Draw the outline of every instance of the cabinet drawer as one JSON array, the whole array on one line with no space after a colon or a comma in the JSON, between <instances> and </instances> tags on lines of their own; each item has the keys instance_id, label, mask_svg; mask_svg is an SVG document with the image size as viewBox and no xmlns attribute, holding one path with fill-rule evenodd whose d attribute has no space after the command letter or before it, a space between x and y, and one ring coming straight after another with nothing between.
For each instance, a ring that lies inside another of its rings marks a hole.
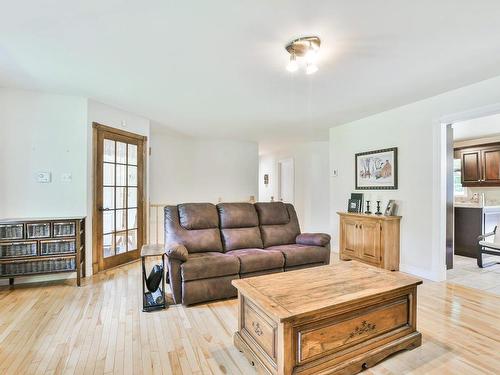
<instances>
[{"instance_id":1,"label":"cabinet drawer","mask_svg":"<svg viewBox=\"0 0 500 375\"><path fill-rule=\"evenodd\" d=\"M37 255L37 242L13 242L11 243L4 243L0 244L0 258L24 257L33 256Z\"/></svg>"},{"instance_id":2,"label":"cabinet drawer","mask_svg":"<svg viewBox=\"0 0 500 375\"><path fill-rule=\"evenodd\" d=\"M298 354L298 358L299 363L306 362L313 359L318 356L323 356L327 353L331 353L342 350L346 348L361 342L398 328L409 325L409 303L408 296L370 308L351 312L347 315L336 317L315 323L311 323L304 327L298 327L296 335Z\"/></svg>"},{"instance_id":3,"label":"cabinet drawer","mask_svg":"<svg viewBox=\"0 0 500 375\"><path fill-rule=\"evenodd\" d=\"M0 240L4 240L23 239L24 235L24 225L22 224L4 224L0 225Z\"/></svg>"},{"instance_id":4,"label":"cabinet drawer","mask_svg":"<svg viewBox=\"0 0 500 375\"><path fill-rule=\"evenodd\" d=\"M40 241L40 255L54 255L68 253L76 253L76 240L48 240L46 241Z\"/></svg>"},{"instance_id":5,"label":"cabinet drawer","mask_svg":"<svg viewBox=\"0 0 500 375\"><path fill-rule=\"evenodd\" d=\"M244 322L243 327L258 344L271 358L276 359L276 328L268 318L255 305L249 304L246 300L243 312L244 316L243 321Z\"/></svg>"}]
</instances>

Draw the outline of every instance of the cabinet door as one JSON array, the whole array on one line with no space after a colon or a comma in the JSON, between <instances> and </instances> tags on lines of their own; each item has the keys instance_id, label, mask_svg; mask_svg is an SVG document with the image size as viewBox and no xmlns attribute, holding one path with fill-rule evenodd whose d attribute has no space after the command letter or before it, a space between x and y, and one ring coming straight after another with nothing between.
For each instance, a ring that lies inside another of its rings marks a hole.
<instances>
[{"instance_id":1,"label":"cabinet door","mask_svg":"<svg viewBox=\"0 0 500 375\"><path fill-rule=\"evenodd\" d=\"M482 151L483 168L484 172L483 179L484 182L493 183L500 183L500 147Z\"/></svg>"},{"instance_id":2,"label":"cabinet door","mask_svg":"<svg viewBox=\"0 0 500 375\"><path fill-rule=\"evenodd\" d=\"M380 245L381 247L380 223L375 221L365 221L360 223L359 230L360 235L359 244L359 255L361 259L368 262L373 263L380 264Z\"/></svg>"},{"instance_id":3,"label":"cabinet door","mask_svg":"<svg viewBox=\"0 0 500 375\"><path fill-rule=\"evenodd\" d=\"M343 246L343 252L348 256L357 256L358 238L358 222L354 220L348 219L344 219L342 228L343 232L343 237L344 241Z\"/></svg>"},{"instance_id":4,"label":"cabinet door","mask_svg":"<svg viewBox=\"0 0 500 375\"><path fill-rule=\"evenodd\" d=\"M468 151L462 153L462 183L472 183L476 182L476 183L480 182L481 178L481 166L480 159L481 153L478 149L478 151Z\"/></svg>"}]
</instances>

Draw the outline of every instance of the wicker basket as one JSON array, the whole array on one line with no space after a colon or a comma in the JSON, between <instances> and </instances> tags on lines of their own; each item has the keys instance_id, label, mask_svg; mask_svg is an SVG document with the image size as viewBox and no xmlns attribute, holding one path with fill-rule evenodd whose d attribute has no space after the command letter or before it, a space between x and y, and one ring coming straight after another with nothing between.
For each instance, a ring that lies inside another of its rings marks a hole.
<instances>
[{"instance_id":1,"label":"wicker basket","mask_svg":"<svg viewBox=\"0 0 500 375\"><path fill-rule=\"evenodd\" d=\"M6 263L0 264L0 276L10 276L32 274L51 272L72 271L76 271L76 266L75 257L69 258L49 258L41 260L33 260L27 261Z\"/></svg>"}]
</instances>

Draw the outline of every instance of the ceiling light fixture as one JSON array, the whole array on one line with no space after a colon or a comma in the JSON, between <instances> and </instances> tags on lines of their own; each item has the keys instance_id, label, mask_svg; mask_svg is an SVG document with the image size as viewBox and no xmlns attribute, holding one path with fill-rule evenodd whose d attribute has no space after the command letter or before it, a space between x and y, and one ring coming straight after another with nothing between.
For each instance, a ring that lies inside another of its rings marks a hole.
<instances>
[{"instance_id":1,"label":"ceiling light fixture","mask_svg":"<svg viewBox=\"0 0 500 375\"><path fill-rule=\"evenodd\" d=\"M306 74L312 74L319 70L316 64L318 54L321 43L320 37L313 36L309 36L296 39L286 45L286 49L290 54L290 60L287 66L287 70L291 72L295 72L299 68L297 57L305 58L306 62Z\"/></svg>"}]
</instances>

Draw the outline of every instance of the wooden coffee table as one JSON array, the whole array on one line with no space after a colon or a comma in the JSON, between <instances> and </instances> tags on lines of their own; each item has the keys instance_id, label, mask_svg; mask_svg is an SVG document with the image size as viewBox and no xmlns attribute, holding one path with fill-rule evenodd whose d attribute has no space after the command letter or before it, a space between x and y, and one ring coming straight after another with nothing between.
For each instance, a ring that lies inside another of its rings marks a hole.
<instances>
[{"instance_id":1,"label":"wooden coffee table","mask_svg":"<svg viewBox=\"0 0 500 375\"><path fill-rule=\"evenodd\" d=\"M412 349L421 345L421 334L416 331L416 320L417 286L423 282L416 278L397 272L391 272L354 261L325 266L232 281L238 290L239 306L239 329L234 336L234 344L256 367L260 374L353 374L373 365L395 352L405 349Z\"/></svg>"}]
</instances>

